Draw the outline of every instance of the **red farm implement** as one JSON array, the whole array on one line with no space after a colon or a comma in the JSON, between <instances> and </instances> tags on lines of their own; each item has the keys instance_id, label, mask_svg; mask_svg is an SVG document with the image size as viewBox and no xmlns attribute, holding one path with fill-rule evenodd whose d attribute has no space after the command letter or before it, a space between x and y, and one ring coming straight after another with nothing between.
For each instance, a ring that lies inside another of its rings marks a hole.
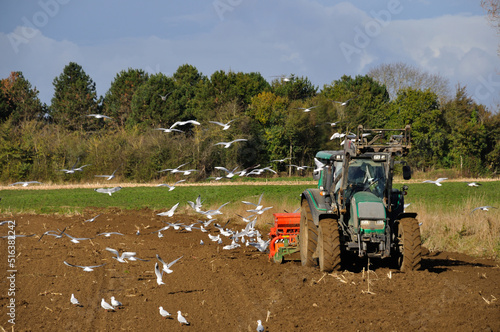
<instances>
[{"instance_id":1,"label":"red farm implement","mask_svg":"<svg viewBox=\"0 0 500 332\"><path fill-rule=\"evenodd\" d=\"M269 247L269 259L272 259L276 262L280 263L285 259L290 260L301 259L291 255L299 251L298 238L300 227L300 213L274 213L274 225L270 230L269 236L271 240Z\"/></svg>"}]
</instances>

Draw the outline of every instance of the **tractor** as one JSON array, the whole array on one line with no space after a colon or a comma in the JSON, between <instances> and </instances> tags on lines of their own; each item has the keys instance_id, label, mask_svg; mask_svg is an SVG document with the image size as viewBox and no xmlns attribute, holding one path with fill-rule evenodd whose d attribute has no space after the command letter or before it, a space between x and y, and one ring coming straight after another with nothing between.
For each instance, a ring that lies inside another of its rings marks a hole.
<instances>
[{"instance_id":1,"label":"tractor","mask_svg":"<svg viewBox=\"0 0 500 332\"><path fill-rule=\"evenodd\" d=\"M381 259L389 262L392 266L404 272L420 269L421 259L421 235L416 213L405 212L404 198L408 188L405 184L399 189L393 188L393 177L396 164L402 165L403 178L407 180L411 178L411 169L400 157L406 156L410 149L410 126L400 129L365 129L360 124L356 134L346 134L342 151L319 151L314 158L318 167L314 174L314 179L319 181L317 188L306 189L301 195L300 233L298 241L301 263L305 266L319 266L321 271L329 272L342 269L358 257Z\"/></svg>"}]
</instances>

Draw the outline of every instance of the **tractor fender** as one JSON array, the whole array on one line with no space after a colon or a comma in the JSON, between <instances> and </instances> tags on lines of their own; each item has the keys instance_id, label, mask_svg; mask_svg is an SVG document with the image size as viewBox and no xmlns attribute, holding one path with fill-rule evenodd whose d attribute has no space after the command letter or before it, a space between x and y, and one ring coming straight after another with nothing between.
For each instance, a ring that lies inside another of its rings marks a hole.
<instances>
[{"instance_id":1,"label":"tractor fender","mask_svg":"<svg viewBox=\"0 0 500 332\"><path fill-rule=\"evenodd\" d=\"M316 226L319 226L320 215L327 214L328 207L325 203L324 197L320 195L320 189L306 189L301 196L301 201L306 200L310 208L312 216L313 221Z\"/></svg>"}]
</instances>

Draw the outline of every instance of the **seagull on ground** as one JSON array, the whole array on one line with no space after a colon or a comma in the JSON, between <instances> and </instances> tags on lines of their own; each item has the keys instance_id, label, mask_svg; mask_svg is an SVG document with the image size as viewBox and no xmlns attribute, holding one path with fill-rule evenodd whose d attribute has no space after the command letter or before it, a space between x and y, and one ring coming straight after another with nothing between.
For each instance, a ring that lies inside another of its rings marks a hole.
<instances>
[{"instance_id":1,"label":"seagull on ground","mask_svg":"<svg viewBox=\"0 0 500 332\"><path fill-rule=\"evenodd\" d=\"M479 187L481 184L482 183L474 182L467 182L467 185L471 187Z\"/></svg>"},{"instance_id":2,"label":"seagull on ground","mask_svg":"<svg viewBox=\"0 0 500 332\"><path fill-rule=\"evenodd\" d=\"M101 267L107 264L104 264L106 263L100 265L90 266L82 266L71 264L65 261L63 261L63 263L69 266L74 267L78 267L83 269L83 271L88 272L94 271L93 270L94 268Z\"/></svg>"},{"instance_id":3,"label":"seagull on ground","mask_svg":"<svg viewBox=\"0 0 500 332\"><path fill-rule=\"evenodd\" d=\"M177 314L178 314L177 317L178 322L179 320L180 325L190 325L190 324L182 315L181 311L178 311Z\"/></svg>"},{"instance_id":4,"label":"seagull on ground","mask_svg":"<svg viewBox=\"0 0 500 332\"><path fill-rule=\"evenodd\" d=\"M110 188L103 188L93 189L97 192L100 193L109 194L109 196L112 196L113 193L117 192L123 188L120 186L116 187Z\"/></svg>"},{"instance_id":5,"label":"seagull on ground","mask_svg":"<svg viewBox=\"0 0 500 332\"><path fill-rule=\"evenodd\" d=\"M77 306L81 306L81 305L74 295L75 294L71 294L71 298L70 301L73 305Z\"/></svg>"},{"instance_id":6,"label":"seagull on ground","mask_svg":"<svg viewBox=\"0 0 500 332\"><path fill-rule=\"evenodd\" d=\"M113 119L110 117L105 115L99 114L90 114L85 116L89 117L93 117L99 119Z\"/></svg>"},{"instance_id":7,"label":"seagull on ground","mask_svg":"<svg viewBox=\"0 0 500 332\"><path fill-rule=\"evenodd\" d=\"M111 305L114 307L120 307L124 305L120 302L121 301L116 300L114 296L111 296Z\"/></svg>"},{"instance_id":8,"label":"seagull on ground","mask_svg":"<svg viewBox=\"0 0 500 332\"><path fill-rule=\"evenodd\" d=\"M107 311L110 310L115 311L115 308L104 300L104 298L102 298L101 303L101 307Z\"/></svg>"},{"instance_id":9,"label":"seagull on ground","mask_svg":"<svg viewBox=\"0 0 500 332\"><path fill-rule=\"evenodd\" d=\"M226 123L222 123L217 121L208 121L211 123L216 124L222 127L223 127L222 130L226 130L230 128L230 124L234 121L235 121L234 119Z\"/></svg>"},{"instance_id":10,"label":"seagull on ground","mask_svg":"<svg viewBox=\"0 0 500 332\"><path fill-rule=\"evenodd\" d=\"M109 180L108 181L114 178L115 176L115 174L119 167L110 175L95 175L95 177L103 177L107 179L105 180Z\"/></svg>"},{"instance_id":11,"label":"seagull on ground","mask_svg":"<svg viewBox=\"0 0 500 332\"><path fill-rule=\"evenodd\" d=\"M16 182L9 185L9 186L22 185L24 187L26 187L31 184L42 184L41 182L35 181L22 181L20 182Z\"/></svg>"},{"instance_id":12,"label":"seagull on ground","mask_svg":"<svg viewBox=\"0 0 500 332\"><path fill-rule=\"evenodd\" d=\"M262 324L261 320L257 320L257 325L258 323L257 330L255 331L260 332L264 332L265 330L263 325Z\"/></svg>"},{"instance_id":13,"label":"seagull on ground","mask_svg":"<svg viewBox=\"0 0 500 332\"><path fill-rule=\"evenodd\" d=\"M156 214L159 216L164 216L171 217L173 216L175 211L179 204L179 203L176 204L168 211Z\"/></svg>"},{"instance_id":14,"label":"seagull on ground","mask_svg":"<svg viewBox=\"0 0 500 332\"><path fill-rule=\"evenodd\" d=\"M235 139L235 140L228 142L219 142L213 145L215 146L220 145L224 145L224 149L225 147L226 149L230 147L233 143L237 142L241 142L248 141L248 139Z\"/></svg>"},{"instance_id":15,"label":"seagull on ground","mask_svg":"<svg viewBox=\"0 0 500 332\"><path fill-rule=\"evenodd\" d=\"M94 217L83 221L86 222L94 222L96 218L100 216L102 214L99 214Z\"/></svg>"},{"instance_id":16,"label":"seagull on ground","mask_svg":"<svg viewBox=\"0 0 500 332\"><path fill-rule=\"evenodd\" d=\"M296 108L299 109L303 110L303 112L309 112L313 109L319 107L317 106L314 106L310 107L305 107L307 108L302 107Z\"/></svg>"},{"instance_id":17,"label":"seagull on ground","mask_svg":"<svg viewBox=\"0 0 500 332\"><path fill-rule=\"evenodd\" d=\"M164 262L158 254L156 254L157 259L163 264L163 269L161 270L168 274L172 273L174 271L169 268L172 266L184 256L182 256L169 263L168 264Z\"/></svg>"},{"instance_id":18,"label":"seagull on ground","mask_svg":"<svg viewBox=\"0 0 500 332\"><path fill-rule=\"evenodd\" d=\"M127 263L127 259L131 260L131 257L135 256L137 254L134 252L122 252L122 254L120 256L118 250L111 248L107 247L106 250L114 254L117 257L111 257L119 262L123 263Z\"/></svg>"},{"instance_id":19,"label":"seagull on ground","mask_svg":"<svg viewBox=\"0 0 500 332\"><path fill-rule=\"evenodd\" d=\"M175 189L177 184L181 183L187 180L184 179L182 179L176 182L172 185L164 184L160 184L156 186L159 187L165 186L169 188L169 191L171 191Z\"/></svg>"},{"instance_id":20,"label":"seagull on ground","mask_svg":"<svg viewBox=\"0 0 500 332\"><path fill-rule=\"evenodd\" d=\"M162 285L165 284L162 280L163 270L160 270L158 263L155 263L155 272L157 279L157 281L156 279L158 285Z\"/></svg>"},{"instance_id":21,"label":"seagull on ground","mask_svg":"<svg viewBox=\"0 0 500 332\"><path fill-rule=\"evenodd\" d=\"M166 310L165 311L161 305L159 308L159 311L160 315L166 319L167 317L171 316L170 312L169 314Z\"/></svg>"},{"instance_id":22,"label":"seagull on ground","mask_svg":"<svg viewBox=\"0 0 500 332\"><path fill-rule=\"evenodd\" d=\"M445 180L447 180L447 178L438 178L438 179L434 181L430 180L426 180L422 182L425 183L432 183L438 186L442 186L441 182Z\"/></svg>"}]
</instances>

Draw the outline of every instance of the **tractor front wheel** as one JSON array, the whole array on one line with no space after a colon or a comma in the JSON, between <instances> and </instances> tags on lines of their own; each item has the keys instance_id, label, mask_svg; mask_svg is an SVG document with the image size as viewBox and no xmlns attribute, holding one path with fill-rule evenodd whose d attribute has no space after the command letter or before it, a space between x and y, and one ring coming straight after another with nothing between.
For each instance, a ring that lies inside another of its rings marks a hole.
<instances>
[{"instance_id":1,"label":"tractor front wheel","mask_svg":"<svg viewBox=\"0 0 500 332\"><path fill-rule=\"evenodd\" d=\"M335 270L339 270L341 266L341 260L340 237L338 225L338 220L330 218L327 218L320 220L319 225L318 239L319 253L319 263L320 271L327 272L331 272Z\"/></svg>"},{"instance_id":2,"label":"tractor front wheel","mask_svg":"<svg viewBox=\"0 0 500 332\"><path fill-rule=\"evenodd\" d=\"M398 251L395 258L398 266L401 272L407 272L420 269L421 263L421 236L418 221L414 218L404 218L399 221L398 230Z\"/></svg>"},{"instance_id":3,"label":"tractor front wheel","mask_svg":"<svg viewBox=\"0 0 500 332\"><path fill-rule=\"evenodd\" d=\"M304 199L301 206L300 231L299 238L301 262L303 266L317 266L317 260L314 256L315 252L317 248L318 234L317 228L313 221L311 211L308 202Z\"/></svg>"}]
</instances>

